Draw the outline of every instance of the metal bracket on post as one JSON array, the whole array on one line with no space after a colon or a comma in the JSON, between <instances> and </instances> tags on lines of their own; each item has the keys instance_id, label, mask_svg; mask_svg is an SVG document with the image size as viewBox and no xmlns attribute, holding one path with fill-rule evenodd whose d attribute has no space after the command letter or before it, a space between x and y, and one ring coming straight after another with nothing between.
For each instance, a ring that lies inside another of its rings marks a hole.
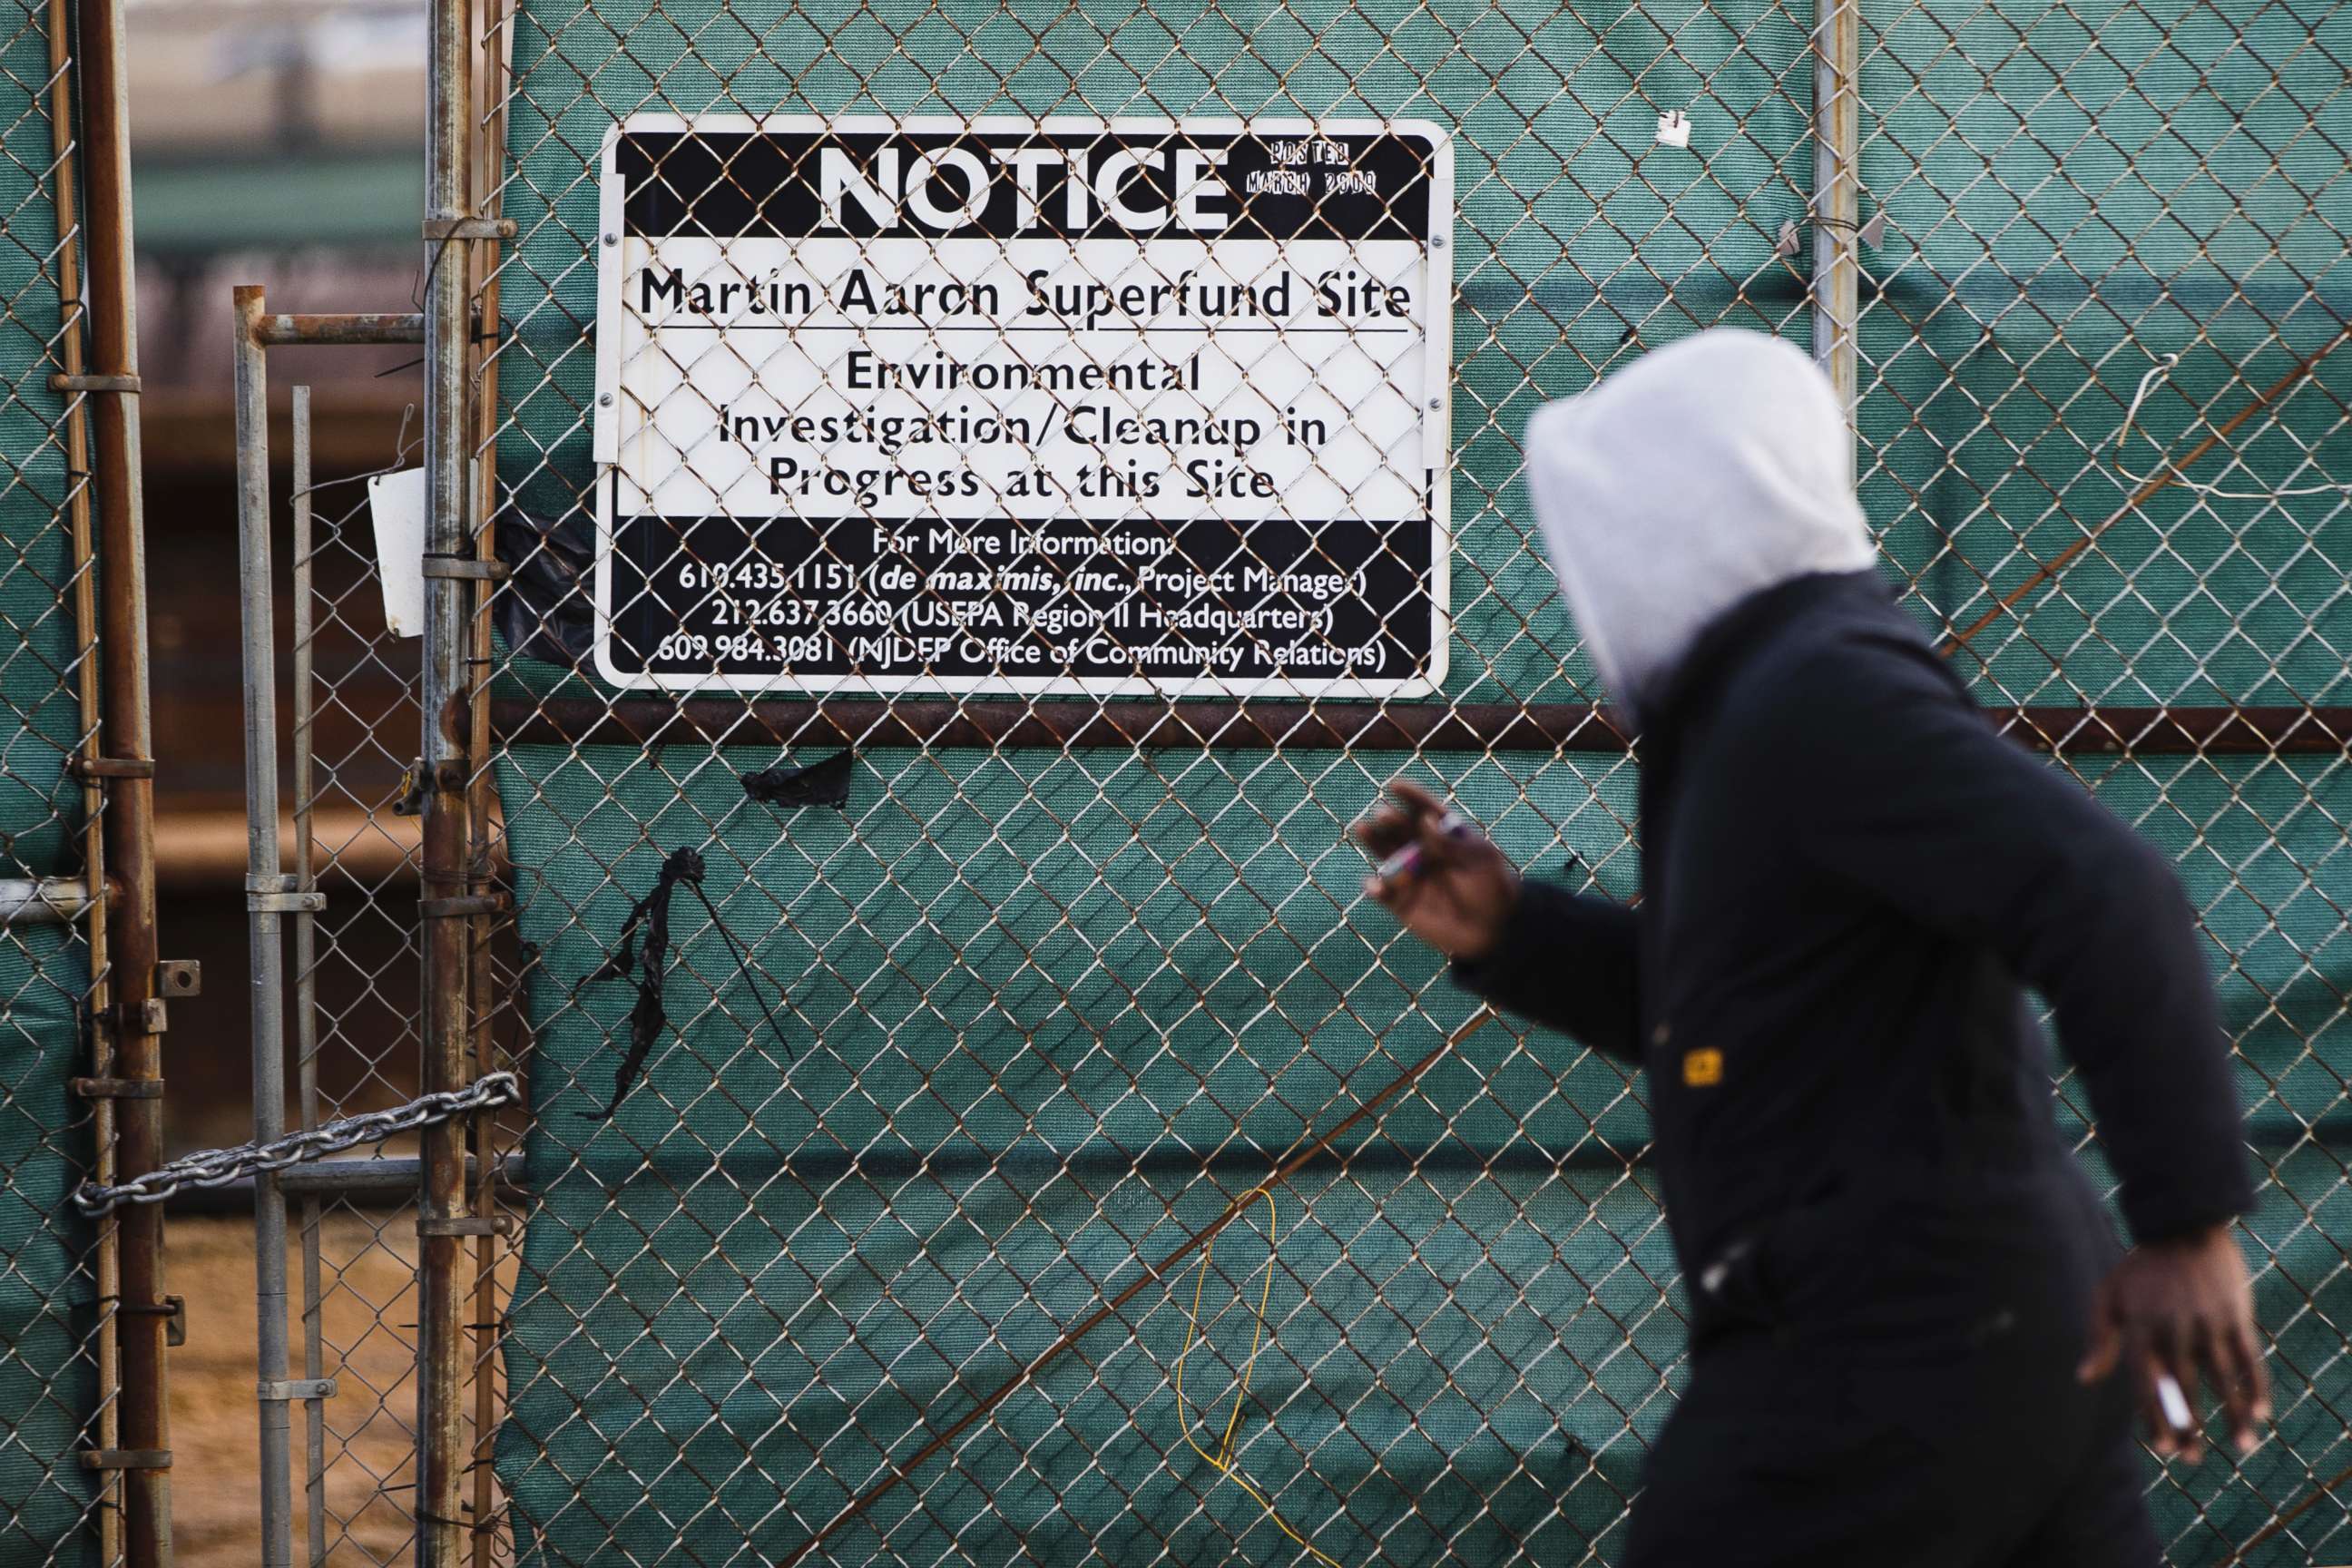
<instances>
[{"instance_id":1,"label":"metal bracket on post","mask_svg":"<svg viewBox=\"0 0 2352 1568\"><path fill-rule=\"evenodd\" d=\"M422 574L425 579L462 580L496 582L505 580L510 574L510 568L502 561L484 561L467 557L453 557L427 553L423 559Z\"/></svg>"},{"instance_id":2,"label":"metal bracket on post","mask_svg":"<svg viewBox=\"0 0 2352 1568\"><path fill-rule=\"evenodd\" d=\"M200 960L166 960L157 963L154 973L154 989L163 996L186 998L200 995L202 989L202 967Z\"/></svg>"},{"instance_id":3,"label":"metal bracket on post","mask_svg":"<svg viewBox=\"0 0 2352 1568\"><path fill-rule=\"evenodd\" d=\"M163 1098L164 1080L161 1079L137 1079L109 1078L77 1077L69 1079L69 1088L77 1097L88 1100L159 1100Z\"/></svg>"},{"instance_id":4,"label":"metal bracket on post","mask_svg":"<svg viewBox=\"0 0 2352 1568\"><path fill-rule=\"evenodd\" d=\"M119 779L152 780L155 776L155 762L152 759L77 756L68 760L67 772L80 782L98 783Z\"/></svg>"},{"instance_id":5,"label":"metal bracket on post","mask_svg":"<svg viewBox=\"0 0 2352 1568\"><path fill-rule=\"evenodd\" d=\"M48 377L48 386L56 391L137 395L141 393L141 378L134 374L102 374L55 373Z\"/></svg>"},{"instance_id":6,"label":"metal bracket on post","mask_svg":"<svg viewBox=\"0 0 2352 1568\"><path fill-rule=\"evenodd\" d=\"M422 237L428 242L457 240L503 240L514 238L519 229L514 219L477 216L464 216L450 218L427 218L422 225Z\"/></svg>"},{"instance_id":7,"label":"metal bracket on post","mask_svg":"<svg viewBox=\"0 0 2352 1568\"><path fill-rule=\"evenodd\" d=\"M420 759L403 773L393 808L395 816L422 816L430 795L436 791L457 793L465 790L471 773L470 763L465 758L454 758L430 766ZM468 575L462 574L446 574L450 576ZM436 575L428 570L426 576Z\"/></svg>"},{"instance_id":8,"label":"metal bracket on post","mask_svg":"<svg viewBox=\"0 0 2352 1568\"><path fill-rule=\"evenodd\" d=\"M121 1303L115 1309L118 1315L127 1317L156 1317L165 1321L165 1342L168 1348L183 1347L186 1341L185 1300L177 1294L164 1296L161 1304L150 1305Z\"/></svg>"},{"instance_id":9,"label":"metal bracket on post","mask_svg":"<svg viewBox=\"0 0 2352 1568\"><path fill-rule=\"evenodd\" d=\"M321 891L299 891L298 879L288 875L269 876L249 874L246 879L247 910L254 913L322 913L327 906L326 895Z\"/></svg>"},{"instance_id":10,"label":"metal bracket on post","mask_svg":"<svg viewBox=\"0 0 2352 1568\"><path fill-rule=\"evenodd\" d=\"M169 1469L173 1467L173 1455L171 1449L91 1449L81 1452L80 1462L83 1468L90 1470Z\"/></svg>"},{"instance_id":11,"label":"metal bracket on post","mask_svg":"<svg viewBox=\"0 0 2352 1568\"><path fill-rule=\"evenodd\" d=\"M257 1383L257 1398L263 1403L284 1403L334 1398L338 1393L337 1381L331 1376L313 1379L286 1380L263 1380Z\"/></svg>"},{"instance_id":12,"label":"metal bracket on post","mask_svg":"<svg viewBox=\"0 0 2352 1568\"><path fill-rule=\"evenodd\" d=\"M167 1003L162 996L151 996L135 1001L118 1002L95 1011L94 1019L100 1026L116 1035L133 1033L153 1036L167 1033L169 1026Z\"/></svg>"},{"instance_id":13,"label":"metal bracket on post","mask_svg":"<svg viewBox=\"0 0 2352 1568\"><path fill-rule=\"evenodd\" d=\"M419 899L418 909L421 916L427 920L494 916L508 912L512 907L510 895L501 890L487 894Z\"/></svg>"},{"instance_id":14,"label":"metal bracket on post","mask_svg":"<svg viewBox=\"0 0 2352 1568\"><path fill-rule=\"evenodd\" d=\"M512 1234L512 1222L507 1215L491 1215L433 1217L420 1215L415 1224L416 1234L421 1237L503 1237Z\"/></svg>"}]
</instances>

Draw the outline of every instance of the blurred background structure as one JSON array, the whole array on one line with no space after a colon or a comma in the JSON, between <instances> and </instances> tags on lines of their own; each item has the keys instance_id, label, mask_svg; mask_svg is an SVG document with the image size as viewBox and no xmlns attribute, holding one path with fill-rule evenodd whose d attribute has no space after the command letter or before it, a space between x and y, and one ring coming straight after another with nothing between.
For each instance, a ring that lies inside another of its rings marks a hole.
<instances>
[{"instance_id":1,"label":"blurred background structure","mask_svg":"<svg viewBox=\"0 0 2352 1568\"><path fill-rule=\"evenodd\" d=\"M342 5L331 0L132 0L127 8L144 426L154 725L159 755L157 849L161 928L213 977L206 996L173 1020L172 1152L237 1143L249 1130L243 725L240 699L231 288L258 282L287 310L415 310L422 281L426 9L420 0ZM258 1560L261 1509L254 1446L251 1198L240 1189L184 1201L172 1217L172 1289L191 1301L185 1345L174 1352L175 1543L181 1568L244 1568ZM409 1424L388 1414L414 1401L414 1348L395 1325L415 1321L413 1264L400 1235L346 1216L336 1249L356 1259L355 1289L336 1309L354 1394L370 1383L383 1394L344 1436L364 1458L337 1474L334 1505L351 1525L335 1563L388 1559L411 1532L404 1480L414 1464ZM320 480L414 459L423 373L415 350L284 350L274 392L281 495L291 385L310 384ZM352 933L365 966L394 994L415 994L415 956L403 931L388 922ZM332 822L380 874L414 882L393 838ZM415 1082L414 1051L380 1038L381 1100L400 1099ZM383 668L355 671L354 701L386 700L401 682ZM405 759L378 756L376 784L388 789Z\"/></svg>"},{"instance_id":2,"label":"blurred background structure","mask_svg":"<svg viewBox=\"0 0 2352 1568\"><path fill-rule=\"evenodd\" d=\"M127 8L149 536L156 746L173 761L157 778L161 923L219 975L243 973L246 829L239 668L229 657L238 631L230 289L262 283L279 310L416 310L424 272L416 217L423 209L426 9L420 0L313 4L287 0L135 0ZM417 439L423 371L415 350L282 350L272 386L282 487L285 414L294 384L312 384L315 457L321 482L394 464ZM236 1142L247 1133L249 1087L242 986L218 984L189 1023L222 1045L177 1061L170 1134L175 1150ZM387 926L378 966L395 986L405 943ZM357 836L382 846L387 870L401 861L381 835ZM405 763L385 756L386 782Z\"/></svg>"}]
</instances>

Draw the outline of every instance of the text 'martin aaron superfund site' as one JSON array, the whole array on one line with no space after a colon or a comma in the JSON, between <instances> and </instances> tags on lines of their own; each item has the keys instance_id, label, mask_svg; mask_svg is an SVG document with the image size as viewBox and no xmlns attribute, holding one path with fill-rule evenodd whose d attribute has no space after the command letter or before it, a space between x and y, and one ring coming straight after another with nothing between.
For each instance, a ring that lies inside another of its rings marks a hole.
<instances>
[{"instance_id":1,"label":"text 'martin aaron superfund site'","mask_svg":"<svg viewBox=\"0 0 2352 1568\"><path fill-rule=\"evenodd\" d=\"M612 330L599 336L598 456L609 464L610 552L599 567L600 673L618 686L737 686L1055 692L1285 689L1363 696L1427 693L1444 679L1444 520L1438 498L1447 362L1440 214L1452 188L1444 140L1432 127L1131 125L701 120L651 116L618 127L605 153L601 277Z\"/></svg>"}]
</instances>

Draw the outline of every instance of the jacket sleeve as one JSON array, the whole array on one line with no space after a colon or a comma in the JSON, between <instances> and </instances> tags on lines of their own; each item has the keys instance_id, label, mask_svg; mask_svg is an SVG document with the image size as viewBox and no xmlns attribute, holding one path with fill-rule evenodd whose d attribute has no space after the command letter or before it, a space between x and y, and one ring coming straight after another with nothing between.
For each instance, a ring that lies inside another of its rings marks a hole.
<instances>
[{"instance_id":1,"label":"jacket sleeve","mask_svg":"<svg viewBox=\"0 0 2352 1568\"><path fill-rule=\"evenodd\" d=\"M1503 1009L1567 1034L1591 1047L1627 1061L1638 1061L1635 918L1631 909L1601 899L1575 894L1557 884L1530 879L1523 883L1518 901L1496 949L1478 961L1454 964L1456 982Z\"/></svg>"},{"instance_id":2,"label":"jacket sleeve","mask_svg":"<svg viewBox=\"0 0 2352 1568\"><path fill-rule=\"evenodd\" d=\"M2102 1137L2122 1182L2122 1207L2137 1241L2168 1239L2249 1210L2253 1199L2228 1049L2194 913L2168 862L2073 782L1996 733L1928 647L1890 636L1818 653L1780 688L1791 823L1816 866L1930 927L1993 950L2052 1005L2061 1042L2084 1081Z\"/></svg>"}]
</instances>

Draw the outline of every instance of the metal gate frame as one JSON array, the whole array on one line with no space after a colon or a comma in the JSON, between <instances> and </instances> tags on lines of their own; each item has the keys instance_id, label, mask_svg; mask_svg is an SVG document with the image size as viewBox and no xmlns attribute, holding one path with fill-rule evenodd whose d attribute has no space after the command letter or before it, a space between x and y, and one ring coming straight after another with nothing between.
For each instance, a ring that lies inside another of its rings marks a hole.
<instances>
[{"instance_id":1,"label":"metal gate frame","mask_svg":"<svg viewBox=\"0 0 2352 1568\"><path fill-rule=\"evenodd\" d=\"M159 959L154 874L153 758L151 726L124 22L120 0L49 0L47 10L53 184L59 243L55 263L63 317L49 387L67 396L64 429L74 562L73 610L84 655L74 673L82 715L82 745L68 770L80 784L85 831L83 879L9 890L6 921L89 921L90 1074L71 1086L92 1107L93 1181L133 1181L163 1163L162 1041L169 997L196 994L195 967ZM163 1289L163 1214L157 1205L131 1205L98 1220L94 1264L100 1311L92 1334L97 1378L96 1447L80 1454L82 1467L102 1478L98 1518L101 1561L157 1568L171 1562L171 1457L165 1349L177 1326L178 1303Z\"/></svg>"}]
</instances>

